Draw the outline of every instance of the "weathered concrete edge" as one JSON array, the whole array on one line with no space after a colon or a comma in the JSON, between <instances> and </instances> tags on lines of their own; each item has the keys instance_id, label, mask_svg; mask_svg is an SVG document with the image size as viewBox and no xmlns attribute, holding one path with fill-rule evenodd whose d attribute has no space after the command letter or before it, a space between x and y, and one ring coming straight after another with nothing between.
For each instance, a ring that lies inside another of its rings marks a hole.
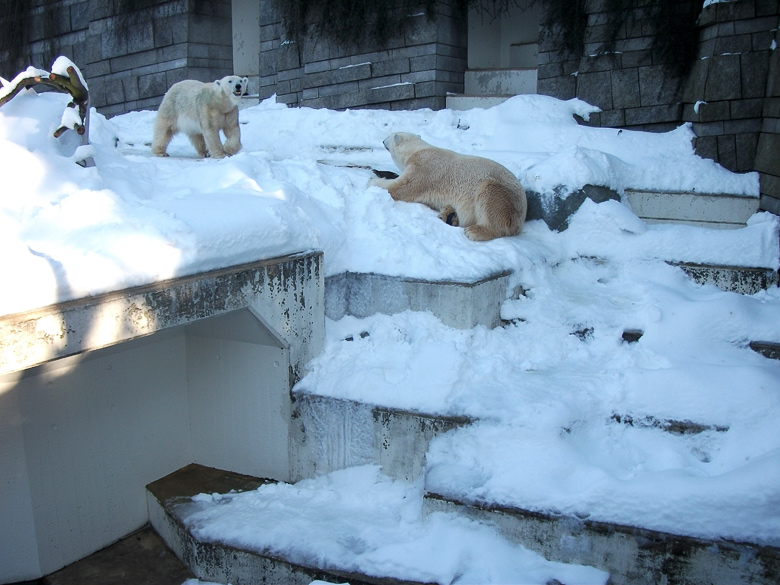
<instances>
[{"instance_id":1,"label":"weathered concrete edge","mask_svg":"<svg viewBox=\"0 0 780 585\"><path fill-rule=\"evenodd\" d=\"M752 195L721 193L697 192L688 191L668 190L644 189L638 189L626 188L625 193L630 194L634 193L641 194L666 195L673 196L679 195L683 196L727 198L750 200L755 200L757 203L760 198L760 195Z\"/></svg>"},{"instance_id":2,"label":"weathered concrete edge","mask_svg":"<svg viewBox=\"0 0 780 585\"><path fill-rule=\"evenodd\" d=\"M680 582L721 584L746 583L757 585L774 585L780 570L780 548L722 540L709 540L660 532L642 528L565 516L557 516L516 508L480 504L428 491L424 497L424 514L440 511L449 512L495 525L507 538L541 554L550 560L593 566L610 573L612 582L630 585L643 585L647 583Z\"/></svg>"},{"instance_id":3,"label":"weathered concrete edge","mask_svg":"<svg viewBox=\"0 0 780 585\"><path fill-rule=\"evenodd\" d=\"M412 480L420 477L424 469L427 450L431 440L440 434L455 428L471 424L474 420L467 417L436 415L408 411L298 391L293 393L293 410L290 436L291 472L294 481L357 465L379 464L385 474L395 479Z\"/></svg>"},{"instance_id":4,"label":"weathered concrete edge","mask_svg":"<svg viewBox=\"0 0 780 585\"><path fill-rule=\"evenodd\" d=\"M239 309L250 308L291 350L292 385L302 376L306 362L318 354L324 342L324 276L322 270L322 252L309 252L253 262L60 303L34 310L0 317L0 374L23 370L53 360L105 347Z\"/></svg>"},{"instance_id":5,"label":"weathered concrete edge","mask_svg":"<svg viewBox=\"0 0 780 585\"><path fill-rule=\"evenodd\" d=\"M720 265L710 265L685 262L677 262L669 261L668 264L678 267L684 271L687 276L699 284L713 284L724 291L750 295L778 285L780 281L778 271L771 268L753 267L740 267Z\"/></svg>"},{"instance_id":6,"label":"weathered concrete edge","mask_svg":"<svg viewBox=\"0 0 780 585\"><path fill-rule=\"evenodd\" d=\"M326 570L299 565L269 553L260 553L215 542L204 542L197 539L187 530L182 519L176 512L177 505L188 500L186 496L163 498L157 481L147 486L147 502L150 524L176 556L200 579L242 585L255 585L259 583L284 583L290 585L307 585L315 580L337 583L348 582L354 585L426 585L422 583L380 577L376 577L336 570ZM241 488L247 478L240 478L235 487ZM258 479L257 483L268 483Z\"/></svg>"},{"instance_id":7,"label":"weathered concrete edge","mask_svg":"<svg viewBox=\"0 0 780 585\"><path fill-rule=\"evenodd\" d=\"M326 314L330 319L337 320L347 315L363 318L376 314L395 314L406 310L431 312L446 325L467 330L481 324L492 329L500 324L500 308L507 295L507 283L512 270L497 271L476 280L431 280L371 273L345 272L328 276L325 281L326 290L325 305Z\"/></svg>"}]
</instances>

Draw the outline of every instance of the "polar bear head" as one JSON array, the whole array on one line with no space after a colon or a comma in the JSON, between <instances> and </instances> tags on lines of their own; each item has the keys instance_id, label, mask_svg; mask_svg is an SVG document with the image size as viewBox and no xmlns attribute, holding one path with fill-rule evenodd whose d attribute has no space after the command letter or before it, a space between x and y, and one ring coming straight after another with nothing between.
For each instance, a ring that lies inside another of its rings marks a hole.
<instances>
[{"instance_id":1,"label":"polar bear head","mask_svg":"<svg viewBox=\"0 0 780 585\"><path fill-rule=\"evenodd\" d=\"M383 142L386 148L390 153L395 164L402 169L406 166L410 157L416 152L422 149L431 147L431 145L422 140L420 136L415 134L403 132L398 132L390 135Z\"/></svg>"},{"instance_id":2,"label":"polar bear head","mask_svg":"<svg viewBox=\"0 0 780 585\"><path fill-rule=\"evenodd\" d=\"M248 94L248 78L231 75L222 78L222 79L214 81L214 85L230 96L236 104L242 96Z\"/></svg>"}]
</instances>

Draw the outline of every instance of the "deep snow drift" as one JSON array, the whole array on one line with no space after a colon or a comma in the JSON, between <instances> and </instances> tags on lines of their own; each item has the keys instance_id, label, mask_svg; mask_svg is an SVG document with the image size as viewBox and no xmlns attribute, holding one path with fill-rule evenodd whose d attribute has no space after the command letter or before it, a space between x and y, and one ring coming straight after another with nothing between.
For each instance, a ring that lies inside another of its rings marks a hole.
<instances>
[{"instance_id":1,"label":"deep snow drift","mask_svg":"<svg viewBox=\"0 0 780 585\"><path fill-rule=\"evenodd\" d=\"M294 391L322 394L427 413L468 415L478 422L438 438L428 454L424 488L478 502L486 501L701 536L780 545L780 365L749 350L750 340L780 341L780 293L775 289L748 297L693 284L666 260L778 268L778 217L758 213L743 230L721 231L681 226L647 226L622 203L584 204L564 233L551 232L542 221L529 222L521 236L484 243L471 242L424 206L394 202L384 190L365 187L373 168L395 170L381 141L393 131L415 131L432 144L496 159L542 196L592 183L615 188L690 190L758 195L758 176L733 174L693 153L687 126L662 135L582 127L572 118L595 110L581 101L522 95L490 110L389 112L289 109L270 100L241 112L243 151L227 160L198 160L185 137L176 137L165 160L149 155L154 112L135 112L108 120L93 112L90 147L78 147L74 134L52 139L68 97L22 93L0 109L0 156L5 161L0 216L3 273L15 281L0 292L0 315L32 309L51 303L244 262L314 249L324 250L326 274L355 271L424 278L476 280L501 269L514 271L502 312L506 327L465 331L448 328L425 312L327 322L326 348ZM490 528L450 517L418 517L423 485L392 482L372 467L360 467L290 486L282 485L239 496L195 498L199 534L259 547L280 546L296 558L324 566L337 561L409 577L433 576L443 582L488 581L513 571L540 580L571 570L567 583L604 578L585 568L555 566L497 539ZM462 553L431 562L429 543L444 531ZM454 541L461 537L496 556L488 567ZM266 542L251 518L287 519ZM307 539L301 539L300 509L321 521L306 525ZM629 344L620 337L626 328L643 331L640 341ZM377 533L368 519L379 510L386 515ZM91 155L97 166L84 169L73 162ZM668 432L686 421L696 432ZM372 496L362 502L350 486Z\"/></svg>"},{"instance_id":2,"label":"deep snow drift","mask_svg":"<svg viewBox=\"0 0 780 585\"><path fill-rule=\"evenodd\" d=\"M0 234L5 274L24 274L24 286L4 290L0 298L0 315L27 310L56 302L235 264L313 249L323 249L328 275L350 270L433 279L478 279L490 272L528 267L550 245L560 249L561 256L570 255L572 246L580 253L593 255L612 245L611 232L626 229L640 236L626 242L625 256L774 267L778 258L763 245L775 235L777 225L758 215L752 227L727 234L647 227L631 217L624 224L600 226L555 240L544 225L529 225L524 236L485 243L469 242L460 230L436 221L436 214L420 205L395 203L383 189L365 187L372 172L360 166L394 170L393 164L381 141L393 131L413 130L435 145L496 159L517 175L525 187L550 196L556 188L571 192L587 183L623 188L679 189L758 195L757 174L736 175L693 153L687 126L663 135L582 127L571 115L586 116L595 109L579 100L564 102L542 96L519 96L491 110L391 112L290 109L271 100L241 112L243 151L225 160L199 160L185 136L177 135L169 149L172 158L152 157L149 149L155 112L134 112L108 120L92 113L90 146L77 148L78 138L72 131L55 140L50 135L58 127L68 95L22 93L0 109L0 155L5 165ZM72 162L91 155L97 166L83 169Z\"/></svg>"}]
</instances>

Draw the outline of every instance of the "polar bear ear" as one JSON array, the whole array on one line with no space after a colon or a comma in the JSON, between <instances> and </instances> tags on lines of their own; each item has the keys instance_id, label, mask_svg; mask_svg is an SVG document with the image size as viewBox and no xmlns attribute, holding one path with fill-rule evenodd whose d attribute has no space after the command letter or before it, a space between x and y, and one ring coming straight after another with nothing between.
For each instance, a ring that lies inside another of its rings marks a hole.
<instances>
[{"instance_id":1,"label":"polar bear ear","mask_svg":"<svg viewBox=\"0 0 780 585\"><path fill-rule=\"evenodd\" d=\"M214 84L217 86L221 86L221 80L216 80L215 79Z\"/></svg>"}]
</instances>

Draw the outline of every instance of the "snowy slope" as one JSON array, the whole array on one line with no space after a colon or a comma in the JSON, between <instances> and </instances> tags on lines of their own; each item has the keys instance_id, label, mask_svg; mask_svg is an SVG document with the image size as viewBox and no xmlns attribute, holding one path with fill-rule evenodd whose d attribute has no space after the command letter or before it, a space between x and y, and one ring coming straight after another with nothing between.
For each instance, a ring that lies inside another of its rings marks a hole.
<instances>
[{"instance_id":1,"label":"snowy slope","mask_svg":"<svg viewBox=\"0 0 780 585\"><path fill-rule=\"evenodd\" d=\"M66 96L22 93L0 109L0 156L5 161L0 219L1 268L14 283L0 291L0 315L218 267L312 249L323 249L327 275L349 270L424 278L476 280L499 269L514 271L502 315L510 324L496 329L454 330L424 312L327 322L326 347L296 390L428 413L469 415L480 422L438 438L429 452L426 488L476 501L489 501L697 535L780 545L780 432L780 365L749 350L749 340L780 341L780 294L777 289L746 297L692 284L666 260L778 268L778 217L759 213L741 230L717 231L681 226L647 226L622 203L585 204L562 233L553 233L540 221L529 222L519 237L475 244L420 205L394 202L384 190L366 187L371 168L395 169L381 142L391 131L414 131L433 144L502 161L530 189L549 195L591 183L612 187L758 194L757 175L736 175L692 153L688 126L662 135L579 127L572 115L586 116L594 109L579 100L564 102L541 96L520 96L490 110L389 112L289 109L270 100L241 112L243 151L227 160L198 160L185 138L175 139L165 160L149 155L154 112L135 112L109 120L92 113L91 146L78 148L73 136L51 137L61 118ZM349 531L366 535L321 555L320 564L345 561L357 568L393 566L396 575L435 570L444 583L466 574L473 583L493 571L537 569L536 580L562 569L528 556L523 566L479 565L479 557L448 556L436 567L419 559L435 531L481 535L474 546L504 551L485 527L466 527L457 519L426 521L416 516L422 486L394 484L373 468L359 468L269 493L199 498L202 537L233 539L247 546L270 547L253 525L239 526L233 521L261 510L293 518L306 499L358 504L352 483L389 515L385 529L398 537L390 553L365 517L345 507ZM273 540L295 556L322 550L336 528L331 518L313 527L308 549L299 540L302 524ZM669 422L691 421L701 426L699 433L671 434L662 428ZM621 341L625 328L644 332L636 344ZM84 169L73 162L92 155L97 166ZM421 551L408 565L396 561L410 550Z\"/></svg>"}]
</instances>

